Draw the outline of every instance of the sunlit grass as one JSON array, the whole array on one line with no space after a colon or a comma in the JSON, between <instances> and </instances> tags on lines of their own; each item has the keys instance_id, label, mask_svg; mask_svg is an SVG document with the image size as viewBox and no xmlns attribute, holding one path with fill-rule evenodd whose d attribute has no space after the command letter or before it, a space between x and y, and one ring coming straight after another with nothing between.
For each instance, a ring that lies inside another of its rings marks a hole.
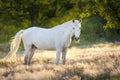
<instances>
[{"instance_id":1,"label":"sunlit grass","mask_svg":"<svg viewBox=\"0 0 120 80\"><path fill-rule=\"evenodd\" d=\"M54 62L55 62L55 51L36 51L36 52L32 60L32 61L31 65L28 66L23 64L24 54L19 55L16 59L2 60L1 58L0 63L0 80L10 80L8 79L15 80L54 80L119 80L120 78L120 45L115 45L107 44L103 46L96 45L88 48L76 48L74 47L68 50L67 59L66 65L62 65L61 61L60 60L60 65L56 66Z\"/></svg>"}]
</instances>

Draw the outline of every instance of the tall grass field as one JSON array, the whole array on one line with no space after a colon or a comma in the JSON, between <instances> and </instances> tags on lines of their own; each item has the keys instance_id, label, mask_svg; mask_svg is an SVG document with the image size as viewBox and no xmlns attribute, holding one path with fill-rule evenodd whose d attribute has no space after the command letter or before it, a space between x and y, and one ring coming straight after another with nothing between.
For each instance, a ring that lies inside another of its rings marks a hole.
<instances>
[{"instance_id":1,"label":"tall grass field","mask_svg":"<svg viewBox=\"0 0 120 80\"><path fill-rule=\"evenodd\" d=\"M24 65L23 62L24 56L23 52L18 52L17 57L13 59L3 60L5 59L0 59L0 80L120 80L120 45L111 43L107 43L109 44L103 44L95 45L85 48L79 48L73 47L69 49L68 48L67 59L67 60L65 65L62 65L61 61L59 65L55 65L55 51L42 51L36 50L36 51L33 58L32 59L31 65Z\"/></svg>"}]
</instances>

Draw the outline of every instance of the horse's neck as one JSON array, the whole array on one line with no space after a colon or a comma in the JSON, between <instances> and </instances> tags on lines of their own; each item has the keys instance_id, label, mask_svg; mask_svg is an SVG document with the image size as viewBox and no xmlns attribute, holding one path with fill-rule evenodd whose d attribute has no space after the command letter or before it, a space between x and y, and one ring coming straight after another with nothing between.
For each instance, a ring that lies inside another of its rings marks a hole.
<instances>
[{"instance_id":1,"label":"horse's neck","mask_svg":"<svg viewBox=\"0 0 120 80\"><path fill-rule=\"evenodd\" d=\"M69 20L68 22L61 24L61 28L64 28L66 30L71 30L72 28L72 24Z\"/></svg>"},{"instance_id":2,"label":"horse's neck","mask_svg":"<svg viewBox=\"0 0 120 80\"><path fill-rule=\"evenodd\" d=\"M65 33L65 35L69 35L69 36L73 35L72 27L72 23L70 21L66 22L60 25L58 25L55 27L50 29L54 32L55 30L55 32L60 33L60 34Z\"/></svg>"},{"instance_id":3,"label":"horse's neck","mask_svg":"<svg viewBox=\"0 0 120 80\"><path fill-rule=\"evenodd\" d=\"M70 21L67 22L62 25L60 25L64 28L64 32L67 37L70 38L73 36L73 32L72 25Z\"/></svg>"},{"instance_id":4,"label":"horse's neck","mask_svg":"<svg viewBox=\"0 0 120 80\"><path fill-rule=\"evenodd\" d=\"M60 25L63 25L61 26L71 27L72 26L71 21L67 21L69 22L66 22Z\"/></svg>"}]
</instances>

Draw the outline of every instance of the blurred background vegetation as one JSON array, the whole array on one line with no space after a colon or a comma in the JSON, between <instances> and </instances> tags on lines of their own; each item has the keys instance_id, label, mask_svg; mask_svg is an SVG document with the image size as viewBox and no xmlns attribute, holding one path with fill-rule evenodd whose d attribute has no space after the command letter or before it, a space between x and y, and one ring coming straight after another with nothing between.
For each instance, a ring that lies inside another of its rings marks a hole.
<instances>
[{"instance_id":1,"label":"blurred background vegetation","mask_svg":"<svg viewBox=\"0 0 120 80\"><path fill-rule=\"evenodd\" d=\"M16 34L15 33L22 29L25 29L33 26L37 26L45 28L49 28L54 27L54 26L65 22L69 20L78 19L82 18L82 24L81 37L80 35L81 40L80 44L82 45L91 43L110 42L116 42L120 41L120 1L118 0L28 0L0 0L0 52L9 50L9 45L8 47L11 37L12 37Z\"/></svg>"}]
</instances>

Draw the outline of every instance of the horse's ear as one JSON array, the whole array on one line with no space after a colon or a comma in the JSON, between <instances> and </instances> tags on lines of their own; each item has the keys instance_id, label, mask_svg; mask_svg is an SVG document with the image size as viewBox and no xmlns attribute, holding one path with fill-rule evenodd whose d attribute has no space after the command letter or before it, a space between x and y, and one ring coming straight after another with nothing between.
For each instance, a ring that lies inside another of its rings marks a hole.
<instances>
[{"instance_id":1,"label":"horse's ear","mask_svg":"<svg viewBox=\"0 0 120 80\"><path fill-rule=\"evenodd\" d=\"M76 20L72 20L74 24L75 21Z\"/></svg>"},{"instance_id":2,"label":"horse's ear","mask_svg":"<svg viewBox=\"0 0 120 80\"><path fill-rule=\"evenodd\" d=\"M79 19L79 22L82 22L82 19Z\"/></svg>"}]
</instances>

